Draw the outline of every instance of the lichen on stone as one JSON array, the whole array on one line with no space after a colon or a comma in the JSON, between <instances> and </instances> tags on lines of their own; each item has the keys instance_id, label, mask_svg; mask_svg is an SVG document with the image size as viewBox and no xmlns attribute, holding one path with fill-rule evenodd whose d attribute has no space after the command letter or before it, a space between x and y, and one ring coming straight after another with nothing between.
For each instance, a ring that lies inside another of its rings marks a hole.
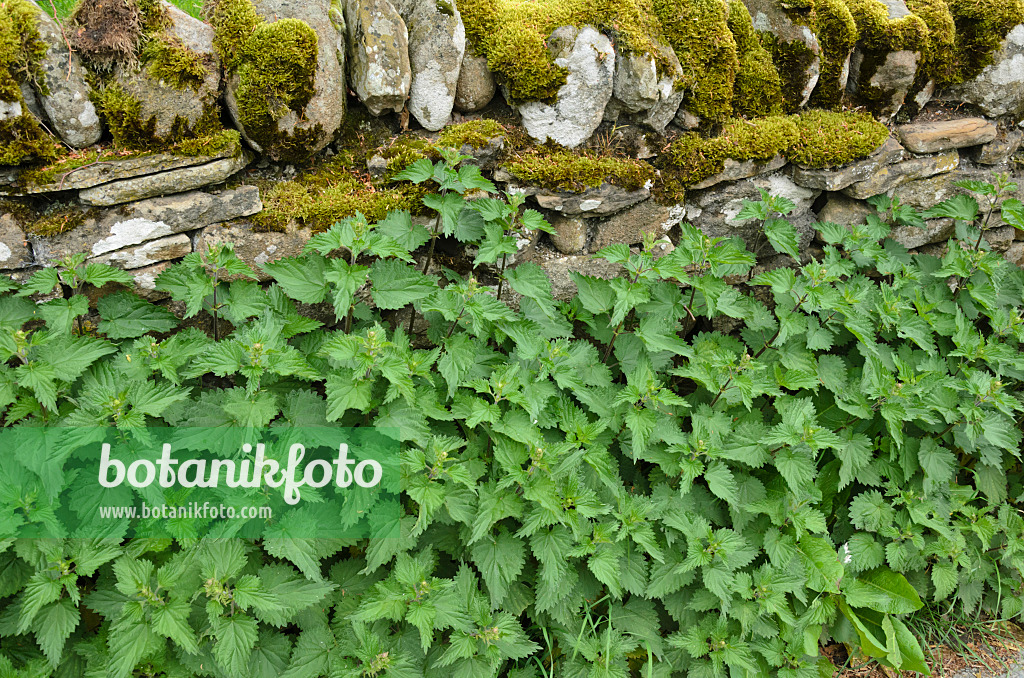
<instances>
[{"instance_id":1,"label":"lichen on stone","mask_svg":"<svg viewBox=\"0 0 1024 678\"><path fill-rule=\"evenodd\" d=\"M737 46L738 64L734 87L732 104L734 113L748 117L758 117L781 114L783 105L781 80L769 53L764 47L754 30L750 14L745 5L739 0L731 0L728 24Z\"/></svg>"},{"instance_id":2,"label":"lichen on stone","mask_svg":"<svg viewBox=\"0 0 1024 678\"><path fill-rule=\"evenodd\" d=\"M870 114L853 112L834 112L819 110L810 110L794 117L797 129L798 138L785 153L791 161L807 167L820 168L840 166L868 156L883 144L889 136L888 128L874 119Z\"/></svg>"},{"instance_id":3,"label":"lichen on stone","mask_svg":"<svg viewBox=\"0 0 1024 678\"><path fill-rule=\"evenodd\" d=\"M655 173L650 164L640 160L583 152L573 152L541 146L518 152L506 165L507 171L528 184L548 189L578 191L608 183L630 190L636 190L654 181Z\"/></svg>"},{"instance_id":4,"label":"lichen on stone","mask_svg":"<svg viewBox=\"0 0 1024 678\"><path fill-rule=\"evenodd\" d=\"M475 149L484 148L492 139L505 135L505 130L497 121L490 119L479 119L448 126L441 131L438 138L438 145L459 149L465 144Z\"/></svg>"}]
</instances>

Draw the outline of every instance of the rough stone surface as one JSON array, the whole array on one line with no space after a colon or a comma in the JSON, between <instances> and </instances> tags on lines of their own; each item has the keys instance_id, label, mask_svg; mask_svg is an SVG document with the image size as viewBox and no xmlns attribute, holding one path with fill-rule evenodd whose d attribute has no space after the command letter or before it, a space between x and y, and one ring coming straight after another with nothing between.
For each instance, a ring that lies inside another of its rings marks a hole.
<instances>
[{"instance_id":1,"label":"rough stone surface","mask_svg":"<svg viewBox=\"0 0 1024 678\"><path fill-rule=\"evenodd\" d=\"M973 146L990 142L996 138L997 130L995 123L981 118L962 118L953 120L928 122L902 125L897 128L897 135L904 146L913 153L934 153L959 148Z\"/></svg>"},{"instance_id":2,"label":"rough stone surface","mask_svg":"<svg viewBox=\"0 0 1024 678\"><path fill-rule=\"evenodd\" d=\"M965 154L968 158L977 163L987 165L996 165L1007 161L1019 149L1024 137L1024 131L1017 129L1000 129L995 139L990 142L969 150Z\"/></svg>"},{"instance_id":3,"label":"rough stone surface","mask_svg":"<svg viewBox=\"0 0 1024 678\"><path fill-rule=\"evenodd\" d=\"M165 292L155 290L157 277L171 266L172 262L163 262L147 267L133 270L130 272L133 277L135 286L135 292L141 297L152 302L168 299L170 295Z\"/></svg>"},{"instance_id":4,"label":"rough stone surface","mask_svg":"<svg viewBox=\"0 0 1024 678\"><path fill-rule=\"evenodd\" d=\"M140 117L144 120L155 120L154 134L159 138L168 136L179 119L190 127L196 124L211 105L215 107L220 95L220 67L219 58L213 46L214 30L212 26L196 19L169 3L162 1L162 5L172 23L166 30L167 35L180 41L182 45L202 58L205 72L203 83L196 88L190 86L182 89L151 75L147 66L117 66L114 75L115 80L127 94L134 96L140 102Z\"/></svg>"},{"instance_id":5,"label":"rough stone surface","mask_svg":"<svg viewBox=\"0 0 1024 678\"><path fill-rule=\"evenodd\" d=\"M830 191L838 191L856 182L866 180L872 176L881 168L901 160L904 156L903 148L896 139L890 137L886 142L869 157L835 169L824 169L806 168L796 165L791 165L790 176L796 184L809 188Z\"/></svg>"},{"instance_id":6,"label":"rough stone surface","mask_svg":"<svg viewBox=\"0 0 1024 678\"><path fill-rule=\"evenodd\" d=\"M217 223L203 230L196 239L196 251L205 251L210 245L229 243L234 244L235 254L252 268L260 280L269 280L270 276L263 272L262 265L284 257L298 256L311 235L311 231L290 226L286 232L254 232L252 225L242 219L232 223Z\"/></svg>"},{"instance_id":7,"label":"rough stone surface","mask_svg":"<svg viewBox=\"0 0 1024 678\"><path fill-rule=\"evenodd\" d=\"M973 80L948 90L945 98L965 101L975 104L988 116L995 117L1006 115L1020 116L1024 111L1024 23L1013 28L1008 34L994 58L993 64L987 67Z\"/></svg>"},{"instance_id":8,"label":"rough stone surface","mask_svg":"<svg viewBox=\"0 0 1024 678\"><path fill-rule=\"evenodd\" d=\"M648 200L604 219L595 220L595 235L590 250L595 252L606 246L613 244L634 244L642 241L644 234L650 233L658 237L664 236L672 227L680 223L685 215L685 209L681 206L662 206L652 200Z\"/></svg>"},{"instance_id":9,"label":"rough stone surface","mask_svg":"<svg viewBox=\"0 0 1024 678\"><path fill-rule=\"evenodd\" d=\"M412 75L409 57L408 31L404 21L389 0L345 0L345 19L347 24L350 77L352 87L358 97L373 115L380 115L387 111L401 111L410 92Z\"/></svg>"},{"instance_id":10,"label":"rough stone surface","mask_svg":"<svg viewBox=\"0 0 1024 678\"><path fill-rule=\"evenodd\" d=\"M146 242L139 246L128 248L92 258L91 261L107 264L125 269L136 269L148 267L162 262L180 258L192 252L192 243L188 235L180 234Z\"/></svg>"},{"instance_id":11,"label":"rough stone surface","mask_svg":"<svg viewBox=\"0 0 1024 678\"><path fill-rule=\"evenodd\" d=\"M587 221L578 216L563 216L559 215L552 218L550 222L555 232L551 236L552 242L559 251L568 254L580 253L587 245Z\"/></svg>"},{"instance_id":12,"label":"rough stone surface","mask_svg":"<svg viewBox=\"0 0 1024 678\"><path fill-rule=\"evenodd\" d=\"M958 190L953 184L958 178L958 173L945 173L929 177L906 182L895 189L892 194L899 199L900 203L918 210L925 210L951 197Z\"/></svg>"},{"instance_id":13,"label":"rough stone surface","mask_svg":"<svg viewBox=\"0 0 1024 678\"><path fill-rule=\"evenodd\" d=\"M1001 252L1007 251L1014 241L1015 233L1016 229L1012 226L1008 225L1004 225L988 229L984 232L984 238L994 251Z\"/></svg>"},{"instance_id":14,"label":"rough stone surface","mask_svg":"<svg viewBox=\"0 0 1024 678\"><path fill-rule=\"evenodd\" d=\"M875 213L874 209L865 202L850 198L840 193L830 194L827 201L817 215L820 222L829 222L847 226L864 223L868 215Z\"/></svg>"},{"instance_id":15,"label":"rough stone surface","mask_svg":"<svg viewBox=\"0 0 1024 678\"><path fill-rule=\"evenodd\" d=\"M17 171L11 177L8 186L0 185L0 196L46 193L87 188L114 181L118 181L185 168L208 164L213 159L229 158L238 155L241 151L239 145L231 145L216 155L195 157L166 154L143 155L131 158L106 160L95 164L81 166L61 176L51 183L41 185L20 183Z\"/></svg>"},{"instance_id":16,"label":"rough stone surface","mask_svg":"<svg viewBox=\"0 0 1024 678\"><path fill-rule=\"evenodd\" d=\"M724 161L724 168L722 172L711 176L692 186L690 190L701 190L724 182L733 181L754 176L773 172L787 165L787 161L782 155L777 155L773 158L765 161L753 160L747 160L739 161L729 158Z\"/></svg>"},{"instance_id":17,"label":"rough stone surface","mask_svg":"<svg viewBox=\"0 0 1024 678\"><path fill-rule=\"evenodd\" d=\"M519 109L524 127L530 136L541 142L550 140L569 148L574 148L585 142L602 122L605 108L612 96L615 55L611 41L591 26L582 27L565 26L555 29L547 41L556 66L568 69L567 81L558 91L556 101L552 104L536 101L519 104Z\"/></svg>"},{"instance_id":18,"label":"rough stone surface","mask_svg":"<svg viewBox=\"0 0 1024 678\"><path fill-rule=\"evenodd\" d=\"M28 245L24 232L12 216L8 214L0 214L0 270L9 270L23 268L32 264L33 260L32 252Z\"/></svg>"},{"instance_id":19,"label":"rough stone surface","mask_svg":"<svg viewBox=\"0 0 1024 678\"><path fill-rule=\"evenodd\" d=\"M39 65L43 73L43 83L48 90L48 94L39 96L41 106L45 112L51 127L67 144L76 148L83 148L97 143L102 135L103 127L93 104L89 98L90 89L85 79L86 72L77 55L72 53L69 60L68 46L57 23L42 9L37 24L40 37L47 46L47 51Z\"/></svg>"},{"instance_id":20,"label":"rough stone surface","mask_svg":"<svg viewBox=\"0 0 1024 678\"><path fill-rule=\"evenodd\" d=\"M647 188L631 191L607 183L595 188L589 188L582 192L557 192L539 188L534 195L534 200L543 208L560 212L565 215L608 216L650 197L650 192Z\"/></svg>"},{"instance_id":21,"label":"rough stone surface","mask_svg":"<svg viewBox=\"0 0 1024 678\"><path fill-rule=\"evenodd\" d=\"M808 102L820 76L820 59L821 47L816 37L808 27L794 23L780 4L772 0L743 0L749 11L753 21L753 28L757 31L766 31L774 35L780 43L801 43L815 56L804 73L780 73L784 80L799 88L800 100L792 102L802 107Z\"/></svg>"},{"instance_id":22,"label":"rough stone surface","mask_svg":"<svg viewBox=\"0 0 1024 678\"><path fill-rule=\"evenodd\" d=\"M1020 267L1024 268L1024 242L1016 241L1011 243L1004 254L1005 258L1012 263Z\"/></svg>"},{"instance_id":23,"label":"rough stone surface","mask_svg":"<svg viewBox=\"0 0 1024 678\"><path fill-rule=\"evenodd\" d=\"M918 248L924 245L948 240L954 234L955 226L953 219L936 219L926 221L926 227L922 228L906 225L897 225L893 227L890 234L891 238L908 249Z\"/></svg>"},{"instance_id":24,"label":"rough stone surface","mask_svg":"<svg viewBox=\"0 0 1024 678\"><path fill-rule=\"evenodd\" d=\"M685 95L685 90L676 88L676 83L684 74L675 52L665 46L657 44L660 55L669 64L662 67L662 77L659 77L656 60L653 55L631 53L617 56L613 84L613 96L605 110L605 119L615 120L620 113L636 114L636 119L661 133L673 119Z\"/></svg>"},{"instance_id":25,"label":"rough stone surface","mask_svg":"<svg viewBox=\"0 0 1024 678\"><path fill-rule=\"evenodd\" d=\"M475 56L467 49L459 74L454 104L454 109L461 112L467 113L479 111L488 105L493 98L496 91L496 84L493 75L487 66L487 61L485 57Z\"/></svg>"},{"instance_id":26,"label":"rough stone surface","mask_svg":"<svg viewBox=\"0 0 1024 678\"><path fill-rule=\"evenodd\" d=\"M325 0L253 0L254 8L270 22L282 19L297 19L303 21L313 29L318 38L317 65L314 75L314 90L313 95L300 114L294 110L289 110L276 120L276 132L283 135L302 134L305 138L303 151L312 154L324 148L330 143L345 117L347 95L345 69L346 59L345 20L336 3ZM265 149L247 133L240 119L236 93L240 81L236 74L228 79L224 100L229 112L245 138L255 150L268 153L272 159L280 159L278 149Z\"/></svg>"},{"instance_id":27,"label":"rough stone surface","mask_svg":"<svg viewBox=\"0 0 1024 678\"><path fill-rule=\"evenodd\" d=\"M843 193L857 199L864 199L882 193L888 193L897 187L910 181L953 171L958 167L960 159L957 150L951 150L937 155L914 158L886 167L881 168L871 177L863 181L855 183L843 189Z\"/></svg>"},{"instance_id":28,"label":"rough stone surface","mask_svg":"<svg viewBox=\"0 0 1024 678\"><path fill-rule=\"evenodd\" d=\"M854 97L859 90L882 91L882 96L877 105L876 116L882 119L892 118L901 108L910 89L914 84L921 57L920 52L905 50L894 51L887 54L882 62L870 76L861 72L865 57L865 53L857 48L850 59L850 68L847 89Z\"/></svg>"},{"instance_id":29,"label":"rough stone surface","mask_svg":"<svg viewBox=\"0 0 1024 678\"><path fill-rule=\"evenodd\" d=\"M734 221L743 206L743 200L761 200L760 188L767 190L771 195L785 197L794 202L796 208L787 218L792 222L799 236L798 249L804 251L814 236L812 225L816 220L811 208L820 191L799 186L782 173L741 180L732 184L700 191L694 191L687 195L685 219L699 228L710 237L742 237L751 251L761 251L766 242L759 222L753 219L742 221Z\"/></svg>"},{"instance_id":30,"label":"rough stone surface","mask_svg":"<svg viewBox=\"0 0 1024 678\"><path fill-rule=\"evenodd\" d=\"M580 256L555 256L542 258L536 262L548 276L552 284L552 293L555 299L561 301L568 301L577 295L577 289L570 273L575 272L604 279L611 279L620 276L625 272L621 265L601 259L593 259L588 255Z\"/></svg>"},{"instance_id":31,"label":"rough stone surface","mask_svg":"<svg viewBox=\"0 0 1024 678\"><path fill-rule=\"evenodd\" d=\"M407 26L409 59L412 74L409 95L409 112L428 131L439 131L449 122L455 101L460 72L466 49L465 28L455 0L446 0L446 4L433 0L410 0L410 10L402 13Z\"/></svg>"},{"instance_id":32,"label":"rough stone surface","mask_svg":"<svg viewBox=\"0 0 1024 678\"><path fill-rule=\"evenodd\" d=\"M233 158L226 158L198 166L182 168L125 180L116 181L81 190L78 198L85 204L99 206L107 206L139 200L156 196L179 193L222 182L246 166L252 158L248 152L243 151Z\"/></svg>"},{"instance_id":33,"label":"rough stone surface","mask_svg":"<svg viewBox=\"0 0 1024 678\"><path fill-rule=\"evenodd\" d=\"M84 251L94 256L99 256L184 232L200 229L212 224L254 214L262 209L258 188L254 186L242 186L233 190L227 190L214 194L197 191L141 201L122 207L102 211L75 229L53 237L30 236L37 261L48 261Z\"/></svg>"}]
</instances>

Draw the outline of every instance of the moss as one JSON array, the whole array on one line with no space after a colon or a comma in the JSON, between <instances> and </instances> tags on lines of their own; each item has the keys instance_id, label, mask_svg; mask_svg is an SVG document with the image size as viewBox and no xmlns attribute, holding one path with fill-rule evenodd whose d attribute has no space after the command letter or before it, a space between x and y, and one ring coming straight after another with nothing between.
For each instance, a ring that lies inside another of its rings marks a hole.
<instances>
[{"instance_id":1,"label":"moss","mask_svg":"<svg viewBox=\"0 0 1024 678\"><path fill-rule=\"evenodd\" d=\"M888 128L874 119L870 114L849 112L839 113L812 109L794 117L799 138L786 152L790 160L805 166L819 168L839 166L868 156L885 142L889 135Z\"/></svg>"},{"instance_id":2,"label":"moss","mask_svg":"<svg viewBox=\"0 0 1024 678\"><path fill-rule=\"evenodd\" d=\"M60 145L51 137L45 133L32 115L28 113L24 113L16 117L0 120L0 165L18 165L28 160L37 159L45 160L56 156L59 151Z\"/></svg>"},{"instance_id":3,"label":"moss","mask_svg":"<svg viewBox=\"0 0 1024 678\"><path fill-rule=\"evenodd\" d=\"M558 190L580 191L606 182L631 190L637 190L655 178L654 169L647 163L639 160L572 152L539 147L516 155L507 165L506 169L521 180L543 188Z\"/></svg>"},{"instance_id":4,"label":"moss","mask_svg":"<svg viewBox=\"0 0 1024 678\"><path fill-rule=\"evenodd\" d=\"M440 157L433 143L426 139L415 136L401 136L396 138L386 147L379 149L378 153L387 161L387 170L385 178L389 179L416 161L425 158L435 160Z\"/></svg>"},{"instance_id":5,"label":"moss","mask_svg":"<svg viewBox=\"0 0 1024 678\"><path fill-rule=\"evenodd\" d=\"M169 83L178 90L189 88L199 91L207 76L207 64L203 57L187 47L177 38L166 34L162 34L147 42L140 59L146 66L150 75L154 78Z\"/></svg>"},{"instance_id":6,"label":"moss","mask_svg":"<svg viewBox=\"0 0 1024 678\"><path fill-rule=\"evenodd\" d=\"M688 92L681 106L706 122L714 123L723 121L731 116L734 86L740 65L737 53L737 44L728 26L728 6L720 0L654 0L654 10L660 21L665 39L675 52L683 68L684 80L676 85Z\"/></svg>"},{"instance_id":7,"label":"moss","mask_svg":"<svg viewBox=\"0 0 1024 678\"><path fill-rule=\"evenodd\" d=\"M842 102L845 91L844 72L848 66L848 59L859 37L859 30L852 13L844 0L815 0L811 10L810 23L818 39L821 50L821 60L819 80L810 100L811 105L822 108L837 108Z\"/></svg>"},{"instance_id":8,"label":"moss","mask_svg":"<svg viewBox=\"0 0 1024 678\"><path fill-rule=\"evenodd\" d=\"M4 0L0 5L0 101L11 102L21 100L20 83L31 82L37 87L43 87L44 81L40 63L47 49L38 32L37 17L39 10L35 5L27 0Z\"/></svg>"},{"instance_id":9,"label":"moss","mask_svg":"<svg viewBox=\"0 0 1024 678\"><path fill-rule=\"evenodd\" d=\"M208 4L207 10L215 30L214 37L214 47L221 58L224 69L228 71L238 68L243 60L247 41L263 22L263 18L258 14L249 0L218 0L214 3Z\"/></svg>"},{"instance_id":10,"label":"moss","mask_svg":"<svg viewBox=\"0 0 1024 678\"><path fill-rule=\"evenodd\" d=\"M497 122L490 119L482 119L469 121L446 127L440 134L437 145L459 149L464 145L468 145L475 149L483 148L495 137L505 136L505 129Z\"/></svg>"},{"instance_id":11,"label":"moss","mask_svg":"<svg viewBox=\"0 0 1024 678\"><path fill-rule=\"evenodd\" d=\"M404 186L396 187L373 183L368 176L352 171L348 158L340 157L306 171L295 180L274 184L262 194L264 209L252 218L260 230L283 231L293 218L302 225L315 231L325 230L342 218L361 212L372 220L380 220L391 210L411 210L415 203L411 192Z\"/></svg>"},{"instance_id":12,"label":"moss","mask_svg":"<svg viewBox=\"0 0 1024 678\"><path fill-rule=\"evenodd\" d=\"M792 112L798 110L803 99L808 82L808 71L816 56L803 42L797 41L788 42L779 40L773 35L765 32L760 34L763 43L770 54L780 76L785 111Z\"/></svg>"},{"instance_id":13,"label":"moss","mask_svg":"<svg viewBox=\"0 0 1024 678\"><path fill-rule=\"evenodd\" d=\"M46 207L42 214L25 224L25 231L30 234L46 237L50 237L71 231L80 226L88 219L97 217L100 210L93 208L84 208L74 203L52 203Z\"/></svg>"},{"instance_id":14,"label":"moss","mask_svg":"<svg viewBox=\"0 0 1024 678\"><path fill-rule=\"evenodd\" d=\"M954 76L951 83L964 82L974 78L987 66L993 63L994 55L1009 32L1014 26L1024 23L1024 0L949 0L949 8L955 23L956 35L956 43L953 57Z\"/></svg>"},{"instance_id":15,"label":"moss","mask_svg":"<svg viewBox=\"0 0 1024 678\"><path fill-rule=\"evenodd\" d=\"M781 88L781 80L770 55L760 42L754 30L749 12L744 4L739 0L731 0L728 24L737 46L738 68L735 79L732 105L735 113L749 117L758 117L782 113L783 100Z\"/></svg>"},{"instance_id":16,"label":"moss","mask_svg":"<svg viewBox=\"0 0 1024 678\"><path fill-rule=\"evenodd\" d=\"M655 42L661 32L652 10L651 0L465 0L459 4L468 39L479 55L487 58L489 67L507 87L513 102L552 99L564 82L568 71L555 65L548 48L548 37L555 28L566 25L580 26L589 24L614 34L619 50L659 55Z\"/></svg>"}]
</instances>

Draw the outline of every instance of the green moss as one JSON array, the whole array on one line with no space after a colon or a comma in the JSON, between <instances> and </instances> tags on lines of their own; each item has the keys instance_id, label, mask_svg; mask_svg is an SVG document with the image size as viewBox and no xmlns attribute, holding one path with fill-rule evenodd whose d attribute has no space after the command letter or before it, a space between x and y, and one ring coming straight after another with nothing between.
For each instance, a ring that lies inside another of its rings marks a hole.
<instances>
[{"instance_id":1,"label":"green moss","mask_svg":"<svg viewBox=\"0 0 1024 678\"><path fill-rule=\"evenodd\" d=\"M744 4L739 0L732 0L730 6L728 24L737 46L738 68L735 79L732 105L735 113L748 117L758 117L782 113L783 100L781 86L781 80L768 52L761 43L754 30L749 12Z\"/></svg>"},{"instance_id":2,"label":"green moss","mask_svg":"<svg viewBox=\"0 0 1024 678\"><path fill-rule=\"evenodd\" d=\"M257 13L250 0L217 0L210 10L211 23L214 27L214 47L221 58L224 69L228 71L238 68L243 61L246 43L258 27L263 23L263 18Z\"/></svg>"},{"instance_id":3,"label":"green moss","mask_svg":"<svg viewBox=\"0 0 1024 678\"><path fill-rule=\"evenodd\" d=\"M201 88L207 76L207 64L203 57L185 46L178 38L165 34L161 34L148 42L142 52L141 59L146 66L150 75L155 79L164 81L179 89L191 88L197 91Z\"/></svg>"},{"instance_id":4,"label":"green moss","mask_svg":"<svg viewBox=\"0 0 1024 678\"><path fill-rule=\"evenodd\" d=\"M507 87L513 102L552 99L565 81L567 70L554 65L548 46L548 37L555 28L566 25L580 26L587 24L614 33L619 50L659 55L655 42L661 32L652 10L651 0L465 0L458 4L468 39L479 55L487 57L489 67Z\"/></svg>"},{"instance_id":5,"label":"green moss","mask_svg":"<svg viewBox=\"0 0 1024 678\"><path fill-rule=\"evenodd\" d=\"M539 147L519 154L507 164L506 169L520 179L532 185L555 190L579 191L591 187L596 187L606 182L631 190L637 190L655 178L654 169L647 163L639 160L572 152Z\"/></svg>"},{"instance_id":6,"label":"green moss","mask_svg":"<svg viewBox=\"0 0 1024 678\"><path fill-rule=\"evenodd\" d=\"M791 145L786 154L790 160L805 166L819 168L838 166L866 157L882 145L889 136L888 128L874 119L870 114L849 112L840 113L817 110L811 110L794 117L798 134L798 140Z\"/></svg>"},{"instance_id":7,"label":"green moss","mask_svg":"<svg viewBox=\"0 0 1024 678\"><path fill-rule=\"evenodd\" d=\"M808 83L808 71L816 56L803 42L797 41L788 42L779 40L772 34L766 32L760 34L763 43L770 54L780 76L785 111L794 112L799 109Z\"/></svg>"},{"instance_id":8,"label":"green moss","mask_svg":"<svg viewBox=\"0 0 1024 678\"><path fill-rule=\"evenodd\" d=\"M0 120L0 165L17 165L32 159L48 159L54 157L59 152L60 146L54 139L45 133L32 115L24 112L21 116Z\"/></svg>"},{"instance_id":9,"label":"green moss","mask_svg":"<svg viewBox=\"0 0 1024 678\"><path fill-rule=\"evenodd\" d=\"M654 0L654 10L660 21L665 39L675 52L682 66L685 78L676 85L688 92L681 106L707 123L721 122L731 116L735 81L740 65L737 53L737 44L728 26L728 6L720 0Z\"/></svg>"},{"instance_id":10,"label":"green moss","mask_svg":"<svg viewBox=\"0 0 1024 678\"><path fill-rule=\"evenodd\" d=\"M434 144L428 140L418 136L401 136L394 139L385 147L378 150L377 154L381 155L387 162L387 168L386 179L390 178L416 161L426 157L434 161L440 157Z\"/></svg>"},{"instance_id":11,"label":"green moss","mask_svg":"<svg viewBox=\"0 0 1024 678\"><path fill-rule=\"evenodd\" d=\"M325 230L342 218L361 212L372 220L380 220L391 210L411 210L415 203L413 196L406 186L388 186L374 183L367 177L352 170L348 158L341 157L309 169L295 180L275 184L263 192L262 198L264 209L252 218L260 230L283 231L293 218L301 225L316 231Z\"/></svg>"},{"instance_id":12,"label":"green moss","mask_svg":"<svg viewBox=\"0 0 1024 678\"><path fill-rule=\"evenodd\" d=\"M95 208L84 208L74 203L52 203L46 207L42 213L25 225L25 232L39 236L50 237L71 231L80 226L91 217L95 218L99 214L99 210Z\"/></svg>"},{"instance_id":13,"label":"green moss","mask_svg":"<svg viewBox=\"0 0 1024 678\"><path fill-rule=\"evenodd\" d=\"M815 0L811 9L810 24L818 39L821 50L821 59L819 80L810 100L811 105L822 108L837 108L843 100L845 89L843 74L848 64L848 59L859 37L858 27L852 13L844 0Z\"/></svg>"},{"instance_id":14,"label":"green moss","mask_svg":"<svg viewBox=\"0 0 1024 678\"><path fill-rule=\"evenodd\" d=\"M39 10L35 5L27 0L4 0L0 5L0 101L11 102L20 100L21 96L19 84L30 81L38 87L43 86L44 81L40 63L46 51L46 46L41 39L37 27L37 17Z\"/></svg>"},{"instance_id":15,"label":"green moss","mask_svg":"<svg viewBox=\"0 0 1024 678\"><path fill-rule=\"evenodd\" d=\"M459 149L464 145L468 145L475 149L483 148L495 137L505 136L505 129L497 122L490 119L482 119L469 121L446 127L440 134L437 145Z\"/></svg>"},{"instance_id":16,"label":"green moss","mask_svg":"<svg viewBox=\"0 0 1024 678\"><path fill-rule=\"evenodd\" d=\"M992 64L994 55L1009 32L1014 26L1024 23L1024 0L949 0L949 8L955 23L956 33L956 47L953 57L954 76L952 82L963 82L974 78L987 66Z\"/></svg>"}]
</instances>

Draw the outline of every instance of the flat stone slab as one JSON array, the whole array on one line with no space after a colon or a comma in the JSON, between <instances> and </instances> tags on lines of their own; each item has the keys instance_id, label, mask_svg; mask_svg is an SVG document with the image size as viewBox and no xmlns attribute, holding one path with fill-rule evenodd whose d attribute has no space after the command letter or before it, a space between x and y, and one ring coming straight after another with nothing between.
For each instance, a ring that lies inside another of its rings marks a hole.
<instances>
[{"instance_id":1,"label":"flat stone slab","mask_svg":"<svg viewBox=\"0 0 1024 678\"><path fill-rule=\"evenodd\" d=\"M180 169L204 165L219 159L229 158L239 155L241 149L238 144L233 144L218 153L208 156L185 156L160 153L117 159L104 160L73 169L49 183L40 185L26 184L22 185L19 181L26 173L13 168L7 172L0 172L0 195L22 195L86 189L110 182L123 180Z\"/></svg>"},{"instance_id":2,"label":"flat stone slab","mask_svg":"<svg viewBox=\"0 0 1024 678\"><path fill-rule=\"evenodd\" d=\"M31 265L33 261L33 256L26 240L24 232L13 217L7 214L0 214L0 270L20 269Z\"/></svg>"},{"instance_id":3,"label":"flat stone slab","mask_svg":"<svg viewBox=\"0 0 1024 678\"><path fill-rule=\"evenodd\" d=\"M734 181L772 172L782 168L787 164L787 160L781 155L777 155L767 161L751 160L738 161L728 157L724 162L724 168L722 172L713 175L690 187L693 190L701 190L728 181Z\"/></svg>"},{"instance_id":4,"label":"flat stone slab","mask_svg":"<svg viewBox=\"0 0 1024 678\"><path fill-rule=\"evenodd\" d=\"M881 168L868 179L850 185L841 191L847 196L858 199L865 199L878 194L887 193L900 186L913 180L926 178L955 170L959 165L960 159L958 151L950 150L933 156L913 158L896 164Z\"/></svg>"},{"instance_id":5,"label":"flat stone slab","mask_svg":"<svg viewBox=\"0 0 1024 678\"><path fill-rule=\"evenodd\" d=\"M83 204L98 206L110 206L158 196L179 193L222 182L248 165L253 156L244 150L235 157L222 159L202 165L182 168L104 184L79 191L79 199Z\"/></svg>"},{"instance_id":6,"label":"flat stone slab","mask_svg":"<svg viewBox=\"0 0 1024 678\"><path fill-rule=\"evenodd\" d=\"M185 234L179 234L146 242L139 246L116 251L93 258L89 261L107 264L129 270L145 268L163 262L181 258L192 252L191 238Z\"/></svg>"},{"instance_id":7,"label":"flat stone slab","mask_svg":"<svg viewBox=\"0 0 1024 678\"><path fill-rule=\"evenodd\" d=\"M543 208L553 210L569 216L580 215L597 217L611 215L646 199L651 195L648 187L632 191L611 184L606 183L594 188L589 188L582 192L568 192L539 189L534 195L537 204Z\"/></svg>"},{"instance_id":8,"label":"flat stone slab","mask_svg":"<svg viewBox=\"0 0 1024 678\"><path fill-rule=\"evenodd\" d=\"M996 165L1007 161L1019 149L1024 138L1024 131L1018 129L1000 130L994 140L967 152L968 158L977 163L987 165Z\"/></svg>"},{"instance_id":9,"label":"flat stone slab","mask_svg":"<svg viewBox=\"0 0 1024 678\"><path fill-rule=\"evenodd\" d=\"M791 165L790 177L797 185L818 190L839 191L857 182L866 180L876 173L880 168L902 160L904 156L903 146L895 139L891 137L868 158L834 169L822 169L808 168L797 165Z\"/></svg>"},{"instance_id":10,"label":"flat stone slab","mask_svg":"<svg viewBox=\"0 0 1024 678\"><path fill-rule=\"evenodd\" d=\"M605 219L595 220L595 234L590 250L595 252L606 246L614 244L625 244L629 245L641 242L644 235L649 233L659 237L663 236L674 226L680 223L685 215L685 207L660 205L652 200L647 200L611 216Z\"/></svg>"},{"instance_id":11,"label":"flat stone slab","mask_svg":"<svg viewBox=\"0 0 1024 678\"><path fill-rule=\"evenodd\" d=\"M983 118L963 118L958 120L939 121L902 125L897 128L897 134L905 147L913 153L935 153L953 149L974 146L990 142L997 137L997 129L996 124Z\"/></svg>"},{"instance_id":12,"label":"flat stone slab","mask_svg":"<svg viewBox=\"0 0 1024 678\"><path fill-rule=\"evenodd\" d=\"M254 186L242 186L233 190L226 190L216 194L196 191L140 201L124 207L100 211L73 230L51 237L30 236L37 261L41 263L85 251L95 257L135 247L144 243L203 228L212 224L254 214L262 209L258 188Z\"/></svg>"}]
</instances>

